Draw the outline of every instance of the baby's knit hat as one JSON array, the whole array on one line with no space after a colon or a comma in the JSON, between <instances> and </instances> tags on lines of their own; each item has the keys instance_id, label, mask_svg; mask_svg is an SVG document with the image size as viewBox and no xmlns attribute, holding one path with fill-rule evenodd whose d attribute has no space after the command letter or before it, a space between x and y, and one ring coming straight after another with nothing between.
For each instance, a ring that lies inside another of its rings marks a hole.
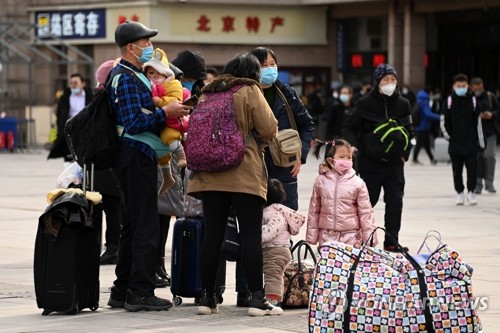
<instances>
[{"instance_id":1,"label":"baby's knit hat","mask_svg":"<svg viewBox=\"0 0 500 333\"><path fill-rule=\"evenodd\" d=\"M396 71L391 65L387 64L381 64L375 69L374 74L374 76L375 86L379 86L378 85L384 76L391 74L395 76L397 80L398 76Z\"/></svg>"},{"instance_id":2,"label":"baby's knit hat","mask_svg":"<svg viewBox=\"0 0 500 333\"><path fill-rule=\"evenodd\" d=\"M149 61L143 64L143 68L145 71L147 67L153 67L155 70L164 75L168 78L174 75L173 71L171 70L169 66L169 62L166 54L162 49L156 48L153 54L153 58Z\"/></svg>"}]
</instances>

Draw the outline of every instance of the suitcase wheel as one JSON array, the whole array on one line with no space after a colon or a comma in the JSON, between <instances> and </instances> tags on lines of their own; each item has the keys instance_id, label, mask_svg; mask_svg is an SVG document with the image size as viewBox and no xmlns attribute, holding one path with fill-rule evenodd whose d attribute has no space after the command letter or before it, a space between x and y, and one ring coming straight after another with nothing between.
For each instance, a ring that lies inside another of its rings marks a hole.
<instances>
[{"instance_id":1,"label":"suitcase wheel","mask_svg":"<svg viewBox=\"0 0 500 333\"><path fill-rule=\"evenodd\" d=\"M223 300L223 296L222 295L218 295L220 296L217 296L217 302L218 304L222 304L224 299Z\"/></svg>"},{"instance_id":2,"label":"suitcase wheel","mask_svg":"<svg viewBox=\"0 0 500 333\"><path fill-rule=\"evenodd\" d=\"M182 304L182 298L177 296L175 296L174 298L173 296L173 301L174 305L178 306Z\"/></svg>"},{"instance_id":3,"label":"suitcase wheel","mask_svg":"<svg viewBox=\"0 0 500 333\"><path fill-rule=\"evenodd\" d=\"M91 307L90 308L91 311L95 311L99 308L99 304L97 304Z\"/></svg>"}]
</instances>

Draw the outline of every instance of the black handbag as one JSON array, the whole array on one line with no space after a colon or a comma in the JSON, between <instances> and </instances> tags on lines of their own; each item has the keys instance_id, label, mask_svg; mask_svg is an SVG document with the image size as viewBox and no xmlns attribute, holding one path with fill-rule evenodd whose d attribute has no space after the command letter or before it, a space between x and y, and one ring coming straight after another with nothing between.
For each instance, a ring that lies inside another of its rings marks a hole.
<instances>
[{"instance_id":1,"label":"black handbag","mask_svg":"<svg viewBox=\"0 0 500 333\"><path fill-rule=\"evenodd\" d=\"M224 240L221 249L221 256L228 261L238 261L240 258L240 239L238 229L238 224L235 212L231 206L228 213L228 218Z\"/></svg>"}]
</instances>

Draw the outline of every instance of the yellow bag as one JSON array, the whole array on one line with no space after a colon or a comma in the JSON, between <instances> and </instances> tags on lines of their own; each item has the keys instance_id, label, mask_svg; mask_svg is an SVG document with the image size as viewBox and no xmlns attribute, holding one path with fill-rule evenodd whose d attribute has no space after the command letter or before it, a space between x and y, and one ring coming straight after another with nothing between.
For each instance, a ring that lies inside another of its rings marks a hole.
<instances>
[{"instance_id":1,"label":"yellow bag","mask_svg":"<svg viewBox=\"0 0 500 333\"><path fill-rule=\"evenodd\" d=\"M297 131L293 129L285 129L279 131L277 137L269 142L269 148L273 161L276 166L283 167L289 167L295 164L301 157L301 153L302 143L299 135Z\"/></svg>"}]
</instances>

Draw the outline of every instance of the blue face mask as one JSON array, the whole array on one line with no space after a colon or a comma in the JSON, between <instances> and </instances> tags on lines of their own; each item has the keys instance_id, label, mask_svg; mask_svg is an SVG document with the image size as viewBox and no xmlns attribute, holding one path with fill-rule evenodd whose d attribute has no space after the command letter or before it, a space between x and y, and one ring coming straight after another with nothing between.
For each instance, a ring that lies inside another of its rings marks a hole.
<instances>
[{"instance_id":1,"label":"blue face mask","mask_svg":"<svg viewBox=\"0 0 500 333\"><path fill-rule=\"evenodd\" d=\"M268 67L261 69L261 78L260 82L265 85L269 85L273 84L276 80L278 76L278 70L276 66L272 66L274 67Z\"/></svg>"},{"instance_id":2,"label":"blue face mask","mask_svg":"<svg viewBox=\"0 0 500 333\"><path fill-rule=\"evenodd\" d=\"M186 82L182 82L182 86L190 90L191 92L194 84L194 82L184 81Z\"/></svg>"},{"instance_id":3,"label":"blue face mask","mask_svg":"<svg viewBox=\"0 0 500 333\"><path fill-rule=\"evenodd\" d=\"M71 88L71 93L74 95L79 95L81 92L82 91L81 88Z\"/></svg>"},{"instance_id":4,"label":"blue face mask","mask_svg":"<svg viewBox=\"0 0 500 333\"><path fill-rule=\"evenodd\" d=\"M340 94L339 99L342 103L345 103L349 101L350 100L350 96L346 94Z\"/></svg>"},{"instance_id":5,"label":"blue face mask","mask_svg":"<svg viewBox=\"0 0 500 333\"><path fill-rule=\"evenodd\" d=\"M454 88L455 94L458 96L465 96L467 94L468 88L466 87L464 88Z\"/></svg>"},{"instance_id":6,"label":"blue face mask","mask_svg":"<svg viewBox=\"0 0 500 333\"><path fill-rule=\"evenodd\" d=\"M153 45L142 48L133 44L131 44L138 48L142 50L142 53L140 57L138 57L136 56L138 60L141 64L145 63L151 60L153 56L153 50L154 52Z\"/></svg>"}]
</instances>

